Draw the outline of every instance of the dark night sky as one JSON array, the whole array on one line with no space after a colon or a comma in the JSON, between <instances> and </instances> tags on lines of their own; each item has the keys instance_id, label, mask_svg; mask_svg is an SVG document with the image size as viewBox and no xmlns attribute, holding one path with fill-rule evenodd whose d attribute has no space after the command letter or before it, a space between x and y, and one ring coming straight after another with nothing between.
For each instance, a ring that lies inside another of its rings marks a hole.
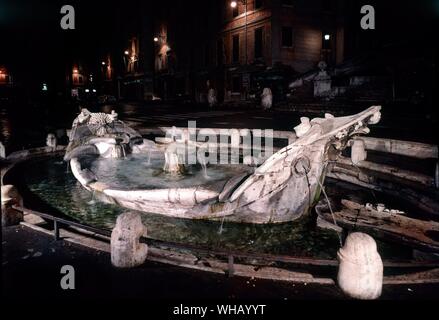
<instances>
[{"instance_id":1,"label":"dark night sky","mask_svg":"<svg viewBox=\"0 0 439 320\"><path fill-rule=\"evenodd\" d=\"M75 0L67 3L75 7L76 21L76 30L62 30L60 26L61 14L60 9L67 2L54 0L33 1L19 0L0 0L0 31L1 37L0 64L4 64L15 74L15 78L28 79L29 74L38 74L38 78L51 78L55 70L64 69L66 64L73 58L82 60L90 64L99 64L102 54L114 33L114 8L109 1L93 1Z\"/></svg>"},{"instance_id":2,"label":"dark night sky","mask_svg":"<svg viewBox=\"0 0 439 320\"><path fill-rule=\"evenodd\" d=\"M130 10L135 14L135 9L141 2L143 6L150 6L154 2L145 0L104 1L76 0L69 1L51 0L0 0L0 65L4 65L13 72L16 79L41 79L48 78L48 81L60 81L54 77L55 73L63 74L67 64L74 59L83 61L87 65L98 67L103 55L111 50L119 36L118 31L130 22ZM391 0L385 1L376 1L379 6L387 7L383 17L382 10L377 13L377 28L386 25L392 37L404 39L424 41L424 43L435 43L438 38L436 30L419 28L415 32L414 27L427 23L418 13L422 11L433 11L436 17L439 12L439 0L423 0L406 2ZM74 5L76 16L76 30L61 30L60 25L61 14L59 9L66 4ZM128 18L122 21L117 18L122 14ZM193 12L195 16L202 12ZM427 2L436 6L425 5ZM363 1L367 3L375 1Z\"/></svg>"}]
</instances>

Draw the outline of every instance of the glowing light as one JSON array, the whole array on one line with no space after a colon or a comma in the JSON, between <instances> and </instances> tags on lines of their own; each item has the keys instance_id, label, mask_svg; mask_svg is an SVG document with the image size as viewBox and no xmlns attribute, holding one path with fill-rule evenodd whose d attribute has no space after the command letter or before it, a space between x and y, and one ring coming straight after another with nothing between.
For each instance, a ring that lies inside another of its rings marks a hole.
<instances>
[{"instance_id":1,"label":"glowing light","mask_svg":"<svg viewBox=\"0 0 439 320\"><path fill-rule=\"evenodd\" d=\"M153 41L154 39L154 42L158 42L159 41L158 37L154 37Z\"/></svg>"},{"instance_id":2,"label":"glowing light","mask_svg":"<svg viewBox=\"0 0 439 320\"><path fill-rule=\"evenodd\" d=\"M96 93L96 89L91 90L95 93Z\"/></svg>"},{"instance_id":3,"label":"glowing light","mask_svg":"<svg viewBox=\"0 0 439 320\"><path fill-rule=\"evenodd\" d=\"M125 50L124 53L125 55L129 55L129 51L127 50Z\"/></svg>"},{"instance_id":4,"label":"glowing light","mask_svg":"<svg viewBox=\"0 0 439 320\"><path fill-rule=\"evenodd\" d=\"M85 91L87 94L90 90L89 89L85 89Z\"/></svg>"},{"instance_id":5,"label":"glowing light","mask_svg":"<svg viewBox=\"0 0 439 320\"><path fill-rule=\"evenodd\" d=\"M103 65L107 64L103 61L100 63Z\"/></svg>"},{"instance_id":6,"label":"glowing light","mask_svg":"<svg viewBox=\"0 0 439 320\"><path fill-rule=\"evenodd\" d=\"M232 8L236 8L237 6L237 2L235 1L231 1L230 5Z\"/></svg>"},{"instance_id":7,"label":"glowing light","mask_svg":"<svg viewBox=\"0 0 439 320\"><path fill-rule=\"evenodd\" d=\"M324 40L328 41L329 39L330 41L330 35L329 34L325 34L324 36Z\"/></svg>"},{"instance_id":8,"label":"glowing light","mask_svg":"<svg viewBox=\"0 0 439 320\"><path fill-rule=\"evenodd\" d=\"M78 73L78 69L73 69L73 73L76 73L74 74Z\"/></svg>"}]
</instances>

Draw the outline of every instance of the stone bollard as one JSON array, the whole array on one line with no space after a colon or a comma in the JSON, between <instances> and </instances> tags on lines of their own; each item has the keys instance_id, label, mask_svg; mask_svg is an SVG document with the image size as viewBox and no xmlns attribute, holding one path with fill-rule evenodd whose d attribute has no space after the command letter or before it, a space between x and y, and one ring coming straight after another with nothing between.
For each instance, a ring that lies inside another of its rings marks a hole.
<instances>
[{"instance_id":1,"label":"stone bollard","mask_svg":"<svg viewBox=\"0 0 439 320\"><path fill-rule=\"evenodd\" d=\"M216 106L217 102L216 92L215 89L211 88L208 91L207 99L208 101L209 106L212 107Z\"/></svg>"},{"instance_id":2,"label":"stone bollard","mask_svg":"<svg viewBox=\"0 0 439 320\"><path fill-rule=\"evenodd\" d=\"M16 188L12 185L2 185L1 188L1 218L3 227L15 225L19 224L23 219L23 212L16 210L11 207L14 205L23 206L23 201Z\"/></svg>"},{"instance_id":3,"label":"stone bollard","mask_svg":"<svg viewBox=\"0 0 439 320\"><path fill-rule=\"evenodd\" d=\"M267 88L264 88L262 93L261 96L261 104L264 110L270 109L272 107L273 99L273 95L271 89L266 87Z\"/></svg>"},{"instance_id":4,"label":"stone bollard","mask_svg":"<svg viewBox=\"0 0 439 320\"><path fill-rule=\"evenodd\" d=\"M314 84L314 96L317 97L323 97L327 96L331 93L332 83L331 77L326 70L327 66L326 62L322 61L320 61L318 65L319 69L320 69L319 73L315 76L313 80Z\"/></svg>"},{"instance_id":5,"label":"stone bollard","mask_svg":"<svg viewBox=\"0 0 439 320\"><path fill-rule=\"evenodd\" d=\"M338 252L337 256L339 261L338 284L344 293L354 298L368 300L377 298L381 295L383 278L383 266L381 258L377 250L376 243L373 238L366 234L357 232L348 235L344 246Z\"/></svg>"},{"instance_id":6,"label":"stone bollard","mask_svg":"<svg viewBox=\"0 0 439 320\"><path fill-rule=\"evenodd\" d=\"M111 261L114 266L120 268L128 268L141 265L146 260L148 249L147 245L139 242L140 236L146 236L146 228L142 223L141 218L139 213L127 212L118 216L115 227L112 232L111 237Z\"/></svg>"},{"instance_id":7,"label":"stone bollard","mask_svg":"<svg viewBox=\"0 0 439 320\"><path fill-rule=\"evenodd\" d=\"M57 139L55 135L56 134L50 133L47 136L46 141L46 145L50 148L52 148L52 150L56 150L57 144Z\"/></svg>"},{"instance_id":8,"label":"stone bollard","mask_svg":"<svg viewBox=\"0 0 439 320\"><path fill-rule=\"evenodd\" d=\"M359 139L354 139L351 148L351 160L354 165L358 165L360 161L362 161L366 160L367 154L364 141Z\"/></svg>"},{"instance_id":9,"label":"stone bollard","mask_svg":"<svg viewBox=\"0 0 439 320\"><path fill-rule=\"evenodd\" d=\"M2 142L0 140L0 158L6 158L6 151L4 146Z\"/></svg>"}]
</instances>

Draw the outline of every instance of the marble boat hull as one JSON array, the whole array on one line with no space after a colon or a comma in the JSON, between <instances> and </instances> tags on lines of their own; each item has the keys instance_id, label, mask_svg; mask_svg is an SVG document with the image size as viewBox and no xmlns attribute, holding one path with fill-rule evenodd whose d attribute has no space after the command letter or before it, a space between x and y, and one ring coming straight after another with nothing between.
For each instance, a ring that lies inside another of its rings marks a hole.
<instances>
[{"instance_id":1,"label":"marble boat hull","mask_svg":"<svg viewBox=\"0 0 439 320\"><path fill-rule=\"evenodd\" d=\"M374 106L356 115L336 118L328 114L323 118L308 119L302 118L302 123L295 128L298 139L266 159L253 173L238 175L228 179L210 184L181 188L173 188L138 190L120 190L104 183L90 171L84 168L81 160L84 155L67 158L70 162L73 174L83 187L93 192L99 199L131 209L179 218L221 220L245 223L281 223L295 220L308 213L318 200L330 159L332 160L344 149L351 138L359 134L368 133L367 125L377 123L380 118L380 106ZM92 152L99 156L101 149L108 153L108 148L101 147L104 141L94 138L90 144L101 145ZM153 141L143 141L144 149L156 147Z\"/></svg>"}]
</instances>

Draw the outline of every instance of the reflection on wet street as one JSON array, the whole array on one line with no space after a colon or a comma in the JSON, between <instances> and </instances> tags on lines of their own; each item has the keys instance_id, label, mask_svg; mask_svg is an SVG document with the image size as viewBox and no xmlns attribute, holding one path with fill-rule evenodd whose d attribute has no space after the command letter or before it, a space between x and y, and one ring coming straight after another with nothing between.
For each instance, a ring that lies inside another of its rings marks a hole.
<instances>
[{"instance_id":1,"label":"reflection on wet street","mask_svg":"<svg viewBox=\"0 0 439 320\"><path fill-rule=\"evenodd\" d=\"M112 109L118 113L121 120L136 129L163 126L179 126L186 127L189 121L196 121L197 127L236 128L253 128L281 130L292 130L300 121L300 116L319 117L324 115L324 111L316 112L305 106L302 111L288 111L281 108L268 111L260 109L256 106L244 108L234 107L219 107L212 109L202 105L186 105L156 104L143 102L145 103L120 103L116 105L90 106L85 106L92 111L110 113ZM35 106L26 108L0 106L0 140L6 147L8 153L26 148L42 146L48 133L55 133L62 142L66 142L65 129L71 127L71 122L79 112L78 105L61 104L50 107L39 107ZM382 106L382 120L374 129L370 136L382 137L431 143L436 143L435 132L435 119L427 119L425 114L413 115L406 115L401 111L397 115L393 111L394 106ZM357 110L344 109L344 114L355 114Z\"/></svg>"}]
</instances>

